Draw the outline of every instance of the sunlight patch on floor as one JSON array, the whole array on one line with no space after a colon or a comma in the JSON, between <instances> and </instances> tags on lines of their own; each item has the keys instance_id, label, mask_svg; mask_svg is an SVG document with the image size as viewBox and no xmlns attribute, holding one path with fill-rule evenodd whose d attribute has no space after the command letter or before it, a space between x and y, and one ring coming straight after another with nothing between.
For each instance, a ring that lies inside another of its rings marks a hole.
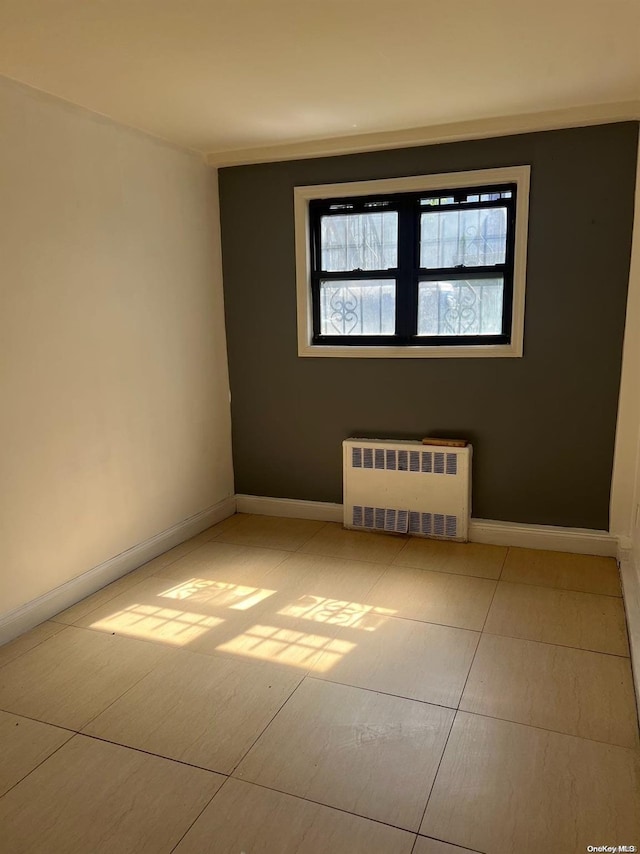
<instances>
[{"instance_id":1,"label":"sunlight patch on floor","mask_svg":"<svg viewBox=\"0 0 640 854\"><path fill-rule=\"evenodd\" d=\"M368 631L374 631L384 624L389 616L395 615L396 611L365 604L338 600L310 595L305 595L293 603L286 606L278 612L280 615L298 618L304 618L312 621L336 625Z\"/></svg>"},{"instance_id":2,"label":"sunlight patch on floor","mask_svg":"<svg viewBox=\"0 0 640 854\"><path fill-rule=\"evenodd\" d=\"M347 639L293 629L281 625L259 624L234 631L230 616L214 616L209 612L248 611L276 594L277 590L193 577L187 581L172 585L150 596L146 603L137 602L98 619L90 625L95 629L122 634L141 639L158 641L177 646L186 646L225 624L226 639L218 638L217 651L317 672L326 672L357 646L359 632L373 632L381 627L396 611L367 604L307 594L300 596L266 619L278 623L301 619L337 629L358 630ZM183 609L166 605L166 600L183 605Z\"/></svg>"},{"instance_id":3,"label":"sunlight patch on floor","mask_svg":"<svg viewBox=\"0 0 640 854\"><path fill-rule=\"evenodd\" d=\"M323 672L331 668L335 662L351 651L357 645L346 641L337 641L325 636L305 633L273 626L255 625L243 633L218 646L218 650L274 663L298 667L319 672ZM319 654L328 650L332 653L328 656L322 656L322 662L316 662Z\"/></svg>"},{"instance_id":4,"label":"sunlight patch on floor","mask_svg":"<svg viewBox=\"0 0 640 854\"><path fill-rule=\"evenodd\" d=\"M91 628L124 634L141 639L160 641L179 646L187 645L213 628L223 623L224 619L174 609L137 603L129 606L91 624Z\"/></svg>"},{"instance_id":5,"label":"sunlight patch on floor","mask_svg":"<svg viewBox=\"0 0 640 854\"><path fill-rule=\"evenodd\" d=\"M237 610L246 610L263 601L276 593L275 590L235 584L198 578L193 578L185 582L174 586L159 594L161 597L182 600L189 599L194 602L201 602L223 608L231 608Z\"/></svg>"}]
</instances>

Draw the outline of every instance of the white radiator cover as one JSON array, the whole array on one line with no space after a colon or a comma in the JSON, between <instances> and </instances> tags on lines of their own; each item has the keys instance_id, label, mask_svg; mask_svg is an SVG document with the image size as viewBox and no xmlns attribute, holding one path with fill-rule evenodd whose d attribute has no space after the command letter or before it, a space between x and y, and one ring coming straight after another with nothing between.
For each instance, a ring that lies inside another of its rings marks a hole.
<instances>
[{"instance_id":1,"label":"white radiator cover","mask_svg":"<svg viewBox=\"0 0 640 854\"><path fill-rule=\"evenodd\" d=\"M424 445L418 441L375 440L351 438L343 442L344 526L351 529L387 531L448 540L468 541L471 507L471 469L472 447L456 448L445 446Z\"/></svg>"}]
</instances>

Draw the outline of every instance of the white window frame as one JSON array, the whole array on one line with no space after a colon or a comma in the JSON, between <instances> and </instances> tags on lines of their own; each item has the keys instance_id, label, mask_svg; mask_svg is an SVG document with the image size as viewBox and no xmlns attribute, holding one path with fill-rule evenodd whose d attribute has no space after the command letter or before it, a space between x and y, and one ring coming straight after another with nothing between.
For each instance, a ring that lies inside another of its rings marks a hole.
<instances>
[{"instance_id":1,"label":"white window frame","mask_svg":"<svg viewBox=\"0 0 640 854\"><path fill-rule=\"evenodd\" d=\"M522 357L523 351L527 245L530 177L530 165L522 166L334 184L294 187L294 198L297 308L298 352L299 357L378 358L435 358ZM314 199L331 198L343 198L390 193L442 190L514 182L517 187L511 343L505 344L436 346L438 345L395 346L322 345L313 343L312 303L310 281L311 264L309 226L309 202Z\"/></svg>"}]
</instances>

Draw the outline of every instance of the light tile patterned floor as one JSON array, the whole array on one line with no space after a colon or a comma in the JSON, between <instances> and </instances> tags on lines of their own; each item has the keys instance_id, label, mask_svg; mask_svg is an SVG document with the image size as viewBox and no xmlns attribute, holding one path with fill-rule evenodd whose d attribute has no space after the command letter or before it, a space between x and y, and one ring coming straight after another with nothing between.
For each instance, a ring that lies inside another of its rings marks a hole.
<instances>
[{"instance_id":1,"label":"light tile patterned floor","mask_svg":"<svg viewBox=\"0 0 640 854\"><path fill-rule=\"evenodd\" d=\"M231 518L156 559L0 649L0 850L18 854L240 854L516 854L585 852L589 845L640 845L640 749L623 607L616 564L610 559L472 544L464 545L344 531L336 524L243 515Z\"/></svg>"}]
</instances>

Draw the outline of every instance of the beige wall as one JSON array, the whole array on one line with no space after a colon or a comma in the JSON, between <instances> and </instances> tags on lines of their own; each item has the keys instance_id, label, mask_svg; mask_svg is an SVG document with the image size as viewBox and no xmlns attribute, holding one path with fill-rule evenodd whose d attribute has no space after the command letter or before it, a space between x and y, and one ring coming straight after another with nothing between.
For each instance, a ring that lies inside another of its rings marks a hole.
<instances>
[{"instance_id":1,"label":"beige wall","mask_svg":"<svg viewBox=\"0 0 640 854\"><path fill-rule=\"evenodd\" d=\"M229 400L219 248L216 174L198 158L3 79L0 93L0 616L233 493Z\"/></svg>"},{"instance_id":2,"label":"beige wall","mask_svg":"<svg viewBox=\"0 0 640 854\"><path fill-rule=\"evenodd\" d=\"M611 532L618 536L623 549L633 548L636 565L640 573L640 321L640 147L636 180L634 227L625 330L623 361L616 439L611 505Z\"/></svg>"},{"instance_id":3,"label":"beige wall","mask_svg":"<svg viewBox=\"0 0 640 854\"><path fill-rule=\"evenodd\" d=\"M633 251L630 282L630 293L627 322L629 331L631 356L633 360L630 382L635 396L636 406L634 411L636 429L634 495L631 508L631 536L640 593L640 151L639 149L638 171L636 183L636 195Z\"/></svg>"}]
</instances>

